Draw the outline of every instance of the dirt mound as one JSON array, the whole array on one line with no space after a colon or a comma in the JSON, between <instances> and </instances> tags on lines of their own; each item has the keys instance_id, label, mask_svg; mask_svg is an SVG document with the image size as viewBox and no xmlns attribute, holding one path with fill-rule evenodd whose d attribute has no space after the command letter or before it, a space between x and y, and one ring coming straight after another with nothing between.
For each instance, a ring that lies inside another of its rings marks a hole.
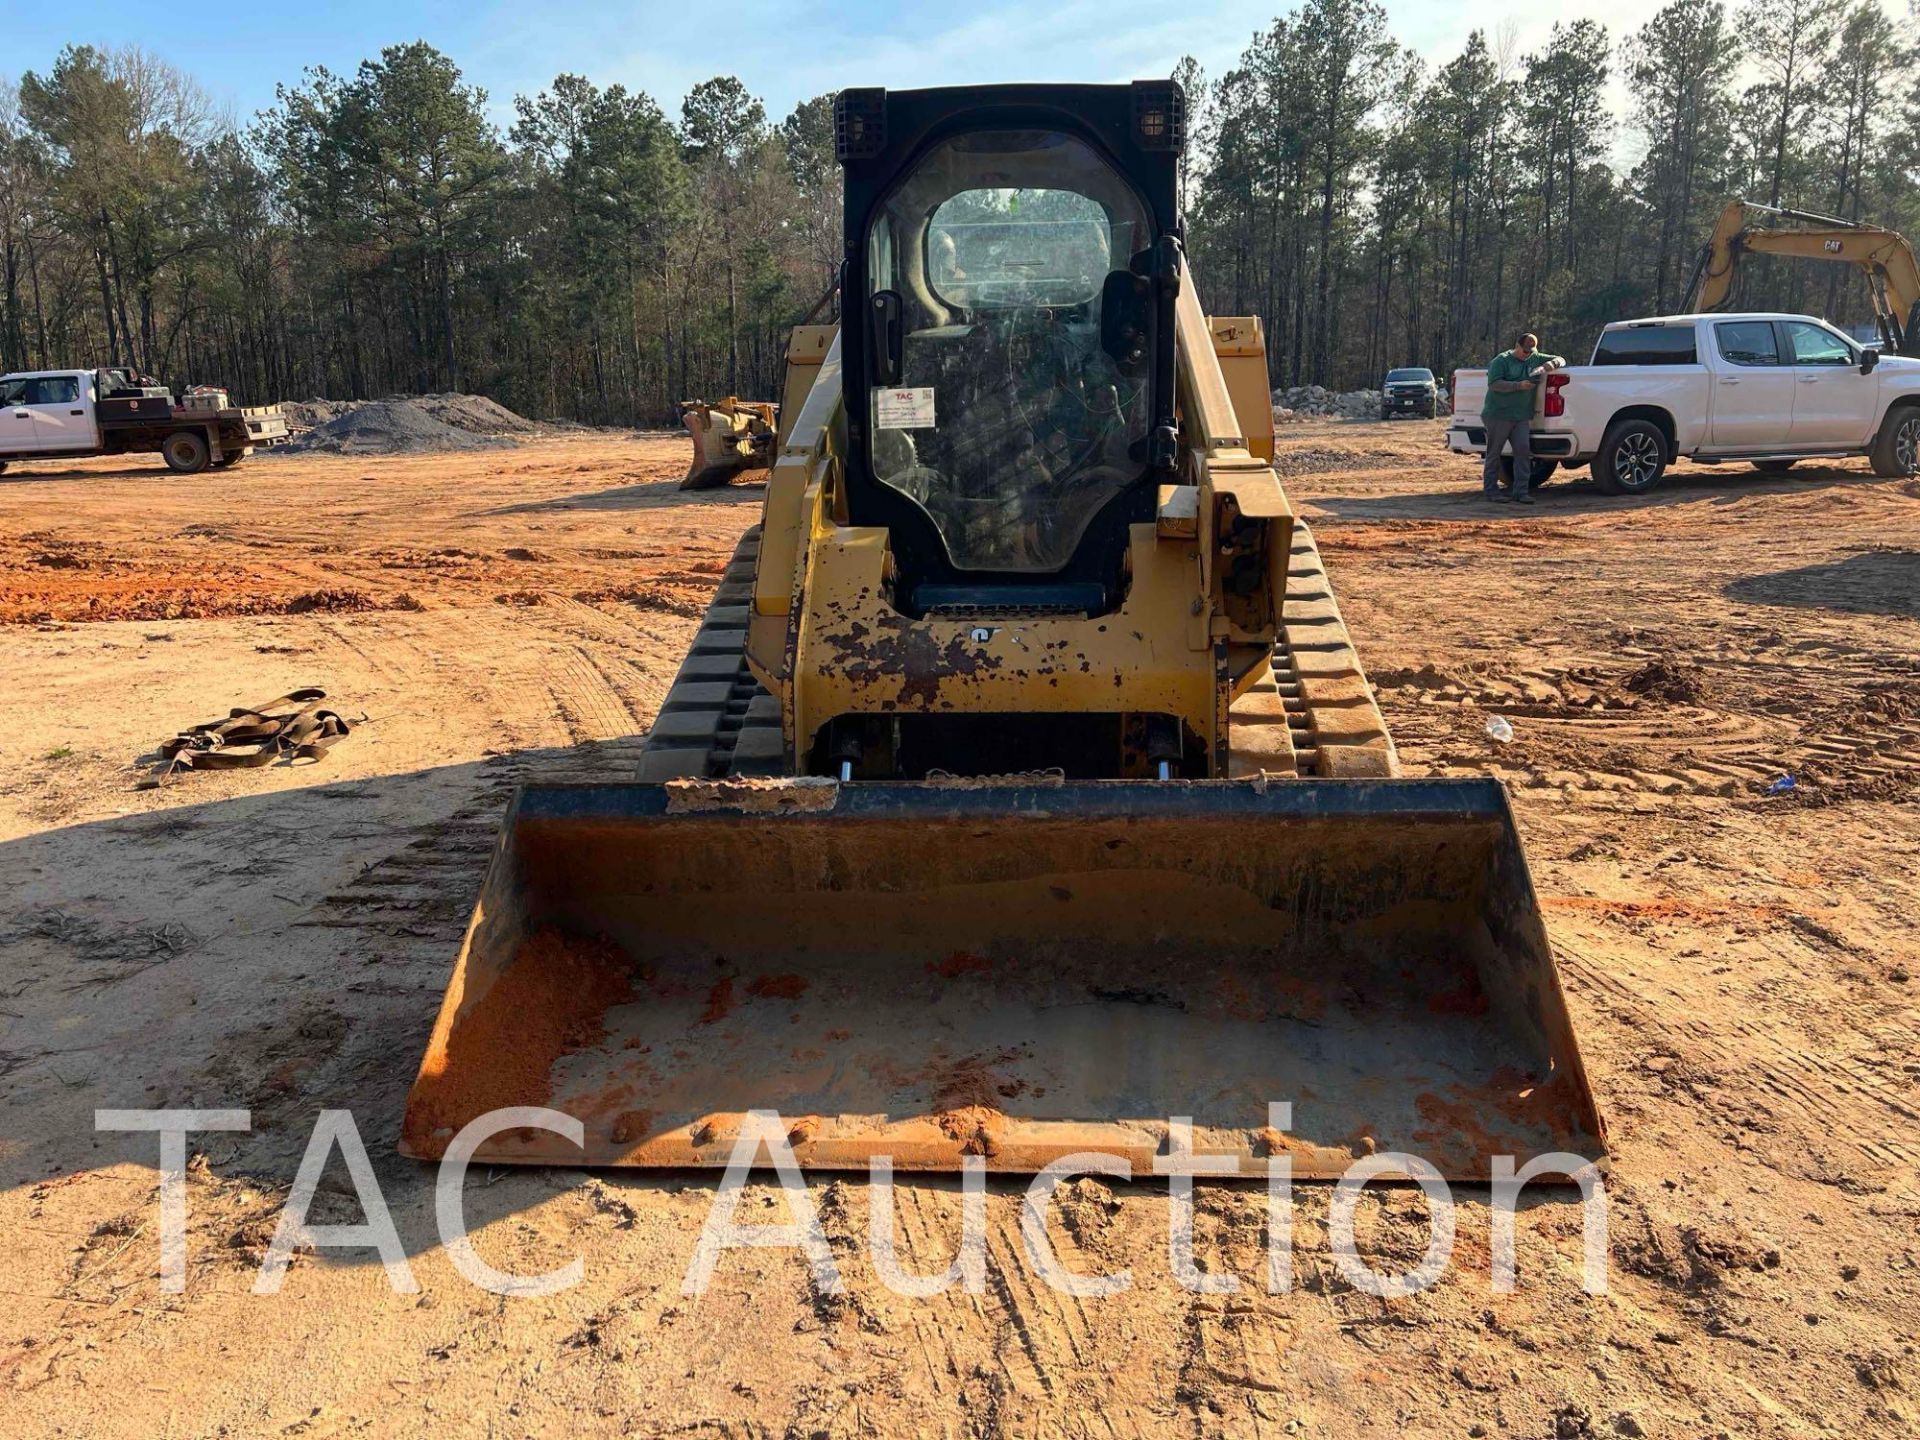
<instances>
[{"instance_id":1,"label":"dirt mound","mask_svg":"<svg viewBox=\"0 0 1920 1440\"><path fill-rule=\"evenodd\" d=\"M17 586L0 575L0 625L136 620L156 621L421 609L423 604L409 593L379 598L359 589L333 588L291 593L276 588L274 577L246 575L229 567L197 567L166 573L134 570L101 578L91 589L75 586Z\"/></svg>"},{"instance_id":2,"label":"dirt mound","mask_svg":"<svg viewBox=\"0 0 1920 1440\"><path fill-rule=\"evenodd\" d=\"M1627 677L1623 683L1629 692L1652 699L1675 703L1696 704L1703 700L1706 688L1703 673L1698 667L1664 658L1655 658Z\"/></svg>"},{"instance_id":3,"label":"dirt mound","mask_svg":"<svg viewBox=\"0 0 1920 1440\"><path fill-rule=\"evenodd\" d=\"M298 432L288 448L293 453L384 454L483 448L504 442L498 437L535 433L538 425L483 395L448 392L416 396L394 395L376 401L312 399L283 404L290 425Z\"/></svg>"},{"instance_id":4,"label":"dirt mound","mask_svg":"<svg viewBox=\"0 0 1920 1440\"><path fill-rule=\"evenodd\" d=\"M536 424L486 396L457 393L441 393L412 397L389 397L387 403L405 403L413 405L453 428L483 435L519 434L530 433L537 429Z\"/></svg>"},{"instance_id":5,"label":"dirt mound","mask_svg":"<svg viewBox=\"0 0 1920 1440\"><path fill-rule=\"evenodd\" d=\"M1858 695L1852 707L1856 718L1863 723L1874 724L1920 719L1920 682L1887 682L1866 687Z\"/></svg>"},{"instance_id":6,"label":"dirt mound","mask_svg":"<svg viewBox=\"0 0 1920 1440\"><path fill-rule=\"evenodd\" d=\"M359 404L299 435L282 448L289 453L325 453L346 455L391 454L482 449L508 445L509 441L452 424L430 410L423 399L383 400ZM478 397L456 397L471 402Z\"/></svg>"},{"instance_id":7,"label":"dirt mound","mask_svg":"<svg viewBox=\"0 0 1920 1440\"><path fill-rule=\"evenodd\" d=\"M382 607L365 591L343 588L327 588L301 593L285 603L282 614L302 614L315 612L344 613L370 611Z\"/></svg>"},{"instance_id":8,"label":"dirt mound","mask_svg":"<svg viewBox=\"0 0 1920 1440\"><path fill-rule=\"evenodd\" d=\"M632 604L642 609L659 610L690 618L698 618L704 614L711 592L684 592L662 584L614 584L577 591L572 598L586 604Z\"/></svg>"},{"instance_id":9,"label":"dirt mound","mask_svg":"<svg viewBox=\"0 0 1920 1440\"><path fill-rule=\"evenodd\" d=\"M356 401L334 401L318 396L304 401L285 401L281 407L290 428L296 430L313 428L333 420L364 402Z\"/></svg>"}]
</instances>

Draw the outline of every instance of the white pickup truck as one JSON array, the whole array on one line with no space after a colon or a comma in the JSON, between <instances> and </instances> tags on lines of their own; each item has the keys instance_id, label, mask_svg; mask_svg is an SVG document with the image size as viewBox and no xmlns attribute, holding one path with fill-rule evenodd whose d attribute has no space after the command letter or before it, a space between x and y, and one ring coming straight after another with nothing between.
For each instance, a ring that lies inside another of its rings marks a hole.
<instances>
[{"instance_id":1,"label":"white pickup truck","mask_svg":"<svg viewBox=\"0 0 1920 1440\"><path fill-rule=\"evenodd\" d=\"M1665 317L1611 324L1601 333L1590 364L1553 371L1538 390L1532 430L1533 484L1539 485L1559 466L1589 465L1597 487L1608 494L1638 494L1654 489L1676 457L1709 464L1744 461L1775 474L1804 459L1868 455L1876 475L1920 475L1920 359L1881 355L1821 320L1795 314L1722 313ZM1486 437L1479 415L1487 384L1484 368L1456 371L1448 446L1457 453L1484 454Z\"/></svg>"},{"instance_id":2,"label":"white pickup truck","mask_svg":"<svg viewBox=\"0 0 1920 1440\"><path fill-rule=\"evenodd\" d=\"M144 384L129 371L110 369L39 371L0 375L0 471L11 461L135 453L159 453L174 472L189 473L237 464L256 447L282 443L289 434L283 413L277 407L239 408L227 405L221 392L189 393L181 404L164 387Z\"/></svg>"}]
</instances>

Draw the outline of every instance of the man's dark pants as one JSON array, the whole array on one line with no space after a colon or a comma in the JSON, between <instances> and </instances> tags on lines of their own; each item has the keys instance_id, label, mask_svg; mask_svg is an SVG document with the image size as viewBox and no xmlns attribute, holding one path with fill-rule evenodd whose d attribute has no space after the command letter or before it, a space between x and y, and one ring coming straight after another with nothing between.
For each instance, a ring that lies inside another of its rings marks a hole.
<instances>
[{"instance_id":1,"label":"man's dark pants","mask_svg":"<svg viewBox=\"0 0 1920 1440\"><path fill-rule=\"evenodd\" d=\"M1502 451L1511 443L1513 455L1513 470L1512 497L1517 500L1526 495L1531 473L1530 419L1483 418L1486 439L1485 460L1483 471L1483 492L1486 498L1497 498L1501 473L1500 462Z\"/></svg>"}]
</instances>

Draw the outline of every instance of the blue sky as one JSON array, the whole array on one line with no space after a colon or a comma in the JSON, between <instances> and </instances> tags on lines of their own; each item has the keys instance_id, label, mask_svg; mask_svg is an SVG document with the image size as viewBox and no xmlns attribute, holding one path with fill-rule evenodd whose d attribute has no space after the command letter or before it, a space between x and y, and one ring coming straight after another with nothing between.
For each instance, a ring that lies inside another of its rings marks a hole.
<instances>
[{"instance_id":1,"label":"blue sky","mask_svg":"<svg viewBox=\"0 0 1920 1440\"><path fill-rule=\"evenodd\" d=\"M0 0L0 78L47 67L65 43L138 43L188 71L242 124L272 102L275 84L297 82L305 64L346 71L386 45L424 37L453 58L470 80L488 90L495 119L508 121L514 94L535 92L566 70L646 90L672 115L689 86L718 73L737 73L778 118L800 99L848 85L907 86L1018 80L1115 81L1166 73L1183 53L1193 53L1213 77L1232 64L1253 34L1287 6L1270 0L981 0L973 4L884 4L871 0L722 0L708 6L586 3L582 0L342 0L205 9L146 0L90 0L78 6ZM1399 41L1434 62L1455 54L1472 28L1509 32L1520 53L1538 44L1555 21L1591 16L1608 25L1615 39L1646 21L1661 0L1540 0L1508 6L1385 0ZM1904 15L1906 0L1882 0L1891 15Z\"/></svg>"},{"instance_id":2,"label":"blue sky","mask_svg":"<svg viewBox=\"0 0 1920 1440\"><path fill-rule=\"evenodd\" d=\"M1213 76L1232 63L1254 33L1285 7L1273 0L1059 0L980 0L976 5L727 0L711 5L593 4L575 0L339 0L330 4L232 6L219 13L141 0L94 0L75 6L0 1L0 77L48 66L65 43L138 43L188 71L241 123L272 102L275 84L298 81L302 66L319 63L343 72L386 45L423 37L454 58L470 81L488 89L496 119L509 119L513 94L534 92L565 70L644 89L672 113L689 86L716 73L738 73L777 118L801 98L856 84L916 85L1020 80L1113 81L1166 73L1182 53L1193 53ZM1474 23L1493 29L1510 13L1523 49L1559 19L1591 14L1615 24L1644 19L1657 0L1553 0L1501 9L1390 0L1387 7L1400 42L1434 59L1456 52Z\"/></svg>"}]
</instances>

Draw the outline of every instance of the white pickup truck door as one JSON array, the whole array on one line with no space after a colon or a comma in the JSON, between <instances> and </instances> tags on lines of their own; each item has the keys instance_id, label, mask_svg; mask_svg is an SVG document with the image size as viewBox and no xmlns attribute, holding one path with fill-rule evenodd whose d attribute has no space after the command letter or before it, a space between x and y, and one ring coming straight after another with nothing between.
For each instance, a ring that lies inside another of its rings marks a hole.
<instances>
[{"instance_id":1,"label":"white pickup truck door","mask_svg":"<svg viewBox=\"0 0 1920 1440\"><path fill-rule=\"evenodd\" d=\"M1877 418L1879 383L1877 375L1860 375L1857 351L1836 333L1816 323L1799 319L1782 322L1792 348L1796 385L1789 445L1797 450L1825 445L1861 447L1869 440Z\"/></svg>"},{"instance_id":2,"label":"white pickup truck door","mask_svg":"<svg viewBox=\"0 0 1920 1440\"><path fill-rule=\"evenodd\" d=\"M90 386L84 379L73 376L48 376L28 380L26 398L33 417L36 449L45 450L90 450L96 447L90 402Z\"/></svg>"},{"instance_id":3,"label":"white pickup truck door","mask_svg":"<svg viewBox=\"0 0 1920 1440\"><path fill-rule=\"evenodd\" d=\"M1717 450L1756 450L1788 446L1796 406L1797 374L1780 352L1778 333L1770 320L1729 320L1710 323L1717 361L1713 366L1708 446Z\"/></svg>"},{"instance_id":4,"label":"white pickup truck door","mask_svg":"<svg viewBox=\"0 0 1920 1440\"><path fill-rule=\"evenodd\" d=\"M16 380L0 381L0 456L28 452L37 449L33 413L25 401L26 381Z\"/></svg>"}]
</instances>

